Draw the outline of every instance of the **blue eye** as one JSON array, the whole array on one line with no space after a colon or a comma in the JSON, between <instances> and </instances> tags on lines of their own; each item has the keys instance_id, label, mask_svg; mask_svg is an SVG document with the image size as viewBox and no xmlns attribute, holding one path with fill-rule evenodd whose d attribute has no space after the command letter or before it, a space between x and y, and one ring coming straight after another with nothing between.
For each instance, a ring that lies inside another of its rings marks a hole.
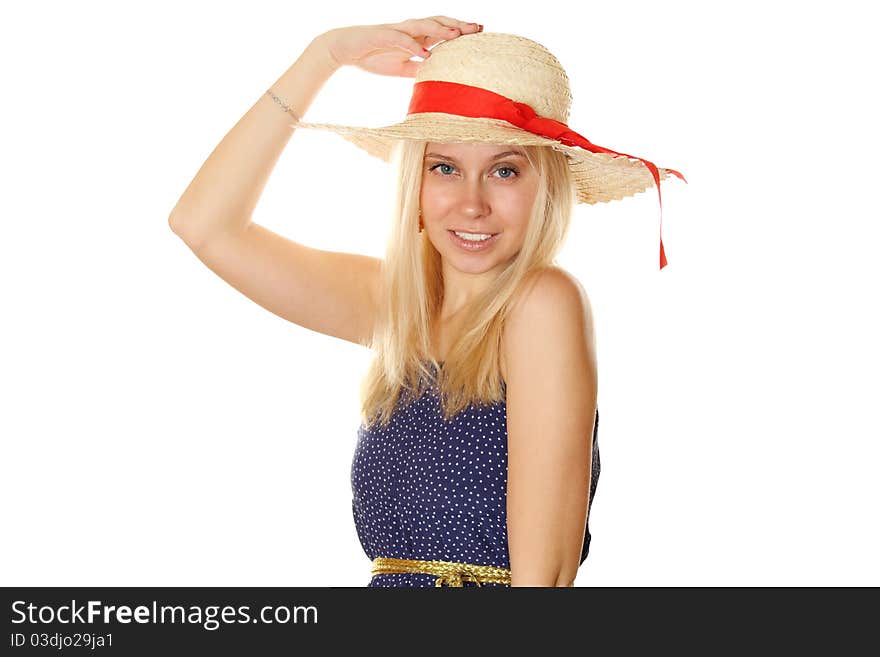
<instances>
[{"instance_id":1,"label":"blue eye","mask_svg":"<svg viewBox=\"0 0 880 657\"><path fill-rule=\"evenodd\" d=\"M515 167L509 166L500 166L494 171L509 171L514 175L502 175L500 179L506 180L511 179L519 175L519 171ZM434 165L429 168L429 171L433 171L436 169L443 167L441 170L441 174L445 177L448 175L445 172L449 169L455 169L453 165L446 163L440 163ZM451 171L447 172L451 174Z\"/></svg>"}]
</instances>

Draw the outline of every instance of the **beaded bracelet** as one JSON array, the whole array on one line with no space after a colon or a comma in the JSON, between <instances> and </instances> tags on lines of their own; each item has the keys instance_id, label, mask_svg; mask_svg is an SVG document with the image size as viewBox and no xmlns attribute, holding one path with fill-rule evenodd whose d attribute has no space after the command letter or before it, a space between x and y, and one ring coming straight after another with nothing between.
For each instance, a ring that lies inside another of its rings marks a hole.
<instances>
[{"instance_id":1,"label":"beaded bracelet","mask_svg":"<svg viewBox=\"0 0 880 657\"><path fill-rule=\"evenodd\" d=\"M297 124L301 119L297 114L293 112L289 105L288 105L271 90L271 88L266 91L266 94L270 96L270 97L284 109L284 111L288 113L293 116Z\"/></svg>"}]
</instances>

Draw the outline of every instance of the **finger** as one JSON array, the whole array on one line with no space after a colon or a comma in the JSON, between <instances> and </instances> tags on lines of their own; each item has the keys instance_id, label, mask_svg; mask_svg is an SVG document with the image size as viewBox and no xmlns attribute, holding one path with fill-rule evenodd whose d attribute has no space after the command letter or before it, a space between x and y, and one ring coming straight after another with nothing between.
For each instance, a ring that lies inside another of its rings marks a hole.
<instances>
[{"instance_id":1,"label":"finger","mask_svg":"<svg viewBox=\"0 0 880 657\"><path fill-rule=\"evenodd\" d=\"M449 40L447 39L438 39L430 37L425 37L421 40L425 48L430 48L444 40Z\"/></svg>"},{"instance_id":2,"label":"finger","mask_svg":"<svg viewBox=\"0 0 880 657\"><path fill-rule=\"evenodd\" d=\"M464 33L462 28L456 25L448 25L442 22L430 18L419 21L419 25L423 27L425 34L430 36L433 43L437 43L443 40L450 40Z\"/></svg>"},{"instance_id":3,"label":"finger","mask_svg":"<svg viewBox=\"0 0 880 657\"><path fill-rule=\"evenodd\" d=\"M416 56L426 58L430 53L414 38L405 32L398 29L391 29L384 33L385 38L387 41L387 45L399 48L403 50L411 53Z\"/></svg>"},{"instance_id":4,"label":"finger","mask_svg":"<svg viewBox=\"0 0 880 657\"><path fill-rule=\"evenodd\" d=\"M445 16L434 16L429 19L436 21L446 27L458 28L463 34L467 33L471 33L479 31L479 25L476 23L470 23L449 17Z\"/></svg>"},{"instance_id":5,"label":"finger","mask_svg":"<svg viewBox=\"0 0 880 657\"><path fill-rule=\"evenodd\" d=\"M415 38L425 49L429 48L439 42L439 40L428 36L417 36L413 38Z\"/></svg>"},{"instance_id":6,"label":"finger","mask_svg":"<svg viewBox=\"0 0 880 657\"><path fill-rule=\"evenodd\" d=\"M413 37L425 48L429 48L445 40L450 40L445 34L442 38L437 38L427 35Z\"/></svg>"},{"instance_id":7,"label":"finger","mask_svg":"<svg viewBox=\"0 0 880 657\"><path fill-rule=\"evenodd\" d=\"M451 26L447 26L442 23L430 18L423 19L410 19L399 24L399 29L413 37L426 45L433 45L441 41L451 39L461 35L461 29ZM426 41L430 41L430 43L423 43Z\"/></svg>"}]
</instances>

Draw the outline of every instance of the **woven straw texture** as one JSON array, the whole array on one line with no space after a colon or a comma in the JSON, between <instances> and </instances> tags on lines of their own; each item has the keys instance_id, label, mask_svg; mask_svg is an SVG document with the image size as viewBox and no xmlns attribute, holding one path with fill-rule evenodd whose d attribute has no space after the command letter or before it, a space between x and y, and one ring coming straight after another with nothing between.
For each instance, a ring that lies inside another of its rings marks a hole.
<instances>
[{"instance_id":1,"label":"woven straw texture","mask_svg":"<svg viewBox=\"0 0 880 657\"><path fill-rule=\"evenodd\" d=\"M652 188L655 182L648 168L640 160L604 153L595 153L530 133L500 119L476 118L434 112L407 115L400 123L376 128L299 121L295 127L334 132L374 156L390 163L394 140L411 139L451 143L481 143L549 146L567 155L577 191L578 202L592 204L622 199ZM501 33L481 32L462 36L438 44L419 69L414 81L438 80L480 87L531 106L538 115L568 124L571 101L569 78L558 60L541 44L520 36ZM674 175L658 166L661 180Z\"/></svg>"}]
</instances>

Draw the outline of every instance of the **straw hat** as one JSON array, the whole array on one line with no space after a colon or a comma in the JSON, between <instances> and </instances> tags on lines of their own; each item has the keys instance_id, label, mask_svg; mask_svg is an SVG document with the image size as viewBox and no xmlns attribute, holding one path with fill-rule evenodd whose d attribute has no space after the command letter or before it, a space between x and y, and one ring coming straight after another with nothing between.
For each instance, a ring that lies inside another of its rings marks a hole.
<instances>
[{"instance_id":1,"label":"straw hat","mask_svg":"<svg viewBox=\"0 0 880 657\"><path fill-rule=\"evenodd\" d=\"M622 199L656 186L660 203L662 228L662 200L660 196L660 180L674 175L687 182L682 174L672 169L660 168L647 160L593 144L567 126L571 101L569 78L558 60L539 43L517 35L479 31L437 44L418 69L407 115L401 122L388 126L373 128L299 121L295 127L332 131L371 154L389 162L395 139L414 139L438 142L474 142L500 144L548 146L567 155L576 188L578 202L592 204ZM660 235L660 269L667 264Z\"/></svg>"}]
</instances>

